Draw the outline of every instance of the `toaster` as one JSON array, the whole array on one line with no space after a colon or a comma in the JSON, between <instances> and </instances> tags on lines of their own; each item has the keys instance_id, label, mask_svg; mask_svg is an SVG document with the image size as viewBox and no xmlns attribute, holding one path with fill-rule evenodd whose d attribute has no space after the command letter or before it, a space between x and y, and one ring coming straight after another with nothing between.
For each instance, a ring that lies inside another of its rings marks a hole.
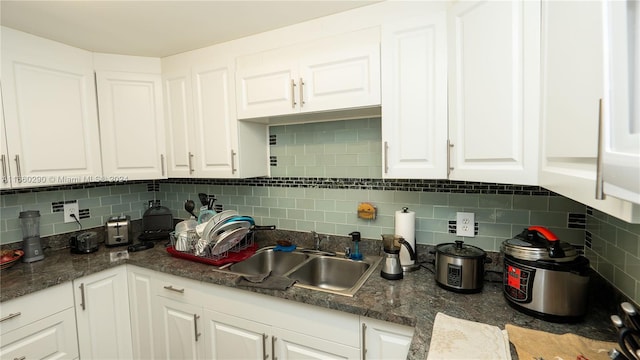
<instances>
[{"instance_id":1,"label":"toaster","mask_svg":"<svg viewBox=\"0 0 640 360\"><path fill-rule=\"evenodd\" d=\"M105 246L115 246L128 245L132 243L130 217L123 215L121 216L114 216L109 218L105 226L107 235L105 241Z\"/></svg>"}]
</instances>

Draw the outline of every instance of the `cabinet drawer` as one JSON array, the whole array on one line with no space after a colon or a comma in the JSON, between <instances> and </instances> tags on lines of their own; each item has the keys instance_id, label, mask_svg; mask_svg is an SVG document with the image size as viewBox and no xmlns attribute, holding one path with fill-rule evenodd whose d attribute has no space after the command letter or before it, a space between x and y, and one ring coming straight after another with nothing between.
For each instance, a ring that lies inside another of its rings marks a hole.
<instances>
[{"instance_id":1,"label":"cabinet drawer","mask_svg":"<svg viewBox=\"0 0 640 360\"><path fill-rule=\"evenodd\" d=\"M165 274L161 274L155 279L153 279L153 288L154 294L164 297L194 304L200 304L202 301L202 295L200 282L193 280Z\"/></svg>"},{"instance_id":2,"label":"cabinet drawer","mask_svg":"<svg viewBox=\"0 0 640 360\"><path fill-rule=\"evenodd\" d=\"M76 333L74 313L73 309L70 308L15 330L3 334L0 349L0 358L5 359L41 359L45 358L50 359L72 359L78 357L77 335Z\"/></svg>"},{"instance_id":3,"label":"cabinet drawer","mask_svg":"<svg viewBox=\"0 0 640 360\"><path fill-rule=\"evenodd\" d=\"M72 286L70 281L63 284L54 286L37 292L1 303L0 311L0 334L4 335L6 333L66 309L74 306Z\"/></svg>"}]
</instances>

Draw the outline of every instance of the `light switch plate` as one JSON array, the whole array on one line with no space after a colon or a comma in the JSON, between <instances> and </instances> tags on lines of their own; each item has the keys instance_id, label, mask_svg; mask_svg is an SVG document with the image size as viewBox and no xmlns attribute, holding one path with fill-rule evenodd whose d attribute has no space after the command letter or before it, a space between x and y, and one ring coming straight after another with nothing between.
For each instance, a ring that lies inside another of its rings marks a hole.
<instances>
[{"instance_id":1,"label":"light switch plate","mask_svg":"<svg viewBox=\"0 0 640 360\"><path fill-rule=\"evenodd\" d=\"M457 236L468 237L475 237L475 218L474 213L462 212L457 212L456 233Z\"/></svg>"}]
</instances>

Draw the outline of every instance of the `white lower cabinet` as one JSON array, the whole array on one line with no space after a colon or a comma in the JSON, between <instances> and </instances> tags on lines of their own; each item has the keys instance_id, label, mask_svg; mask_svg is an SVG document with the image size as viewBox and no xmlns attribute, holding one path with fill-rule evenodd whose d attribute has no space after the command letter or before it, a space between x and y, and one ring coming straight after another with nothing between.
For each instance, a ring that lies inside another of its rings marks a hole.
<instances>
[{"instance_id":1,"label":"white lower cabinet","mask_svg":"<svg viewBox=\"0 0 640 360\"><path fill-rule=\"evenodd\" d=\"M360 348L346 345L282 328L275 328L273 331L274 355L274 359L284 360L297 359L361 359Z\"/></svg>"},{"instance_id":2,"label":"white lower cabinet","mask_svg":"<svg viewBox=\"0 0 640 360\"><path fill-rule=\"evenodd\" d=\"M78 348L76 326L73 307L73 299L70 282L2 303L0 310L0 359L30 359L34 358L61 359L73 359L78 358Z\"/></svg>"},{"instance_id":3,"label":"white lower cabinet","mask_svg":"<svg viewBox=\"0 0 640 360\"><path fill-rule=\"evenodd\" d=\"M210 359L230 359L234 358L250 360L250 359L261 360L268 358L272 358L273 348L275 344L273 336L269 336L270 330L270 326L254 321L233 316L216 311L204 309L204 319L206 338L205 358Z\"/></svg>"},{"instance_id":4,"label":"white lower cabinet","mask_svg":"<svg viewBox=\"0 0 640 360\"><path fill-rule=\"evenodd\" d=\"M132 346L126 268L125 266L119 266L74 280L73 285L75 300L75 307L80 355L84 359L127 359L132 358Z\"/></svg>"},{"instance_id":5,"label":"white lower cabinet","mask_svg":"<svg viewBox=\"0 0 640 360\"><path fill-rule=\"evenodd\" d=\"M413 333L412 328L342 312L236 289L201 282L133 266L120 266L80 278L70 282L2 303L0 310L0 358L101 359L281 359L403 359L407 356Z\"/></svg>"},{"instance_id":6,"label":"white lower cabinet","mask_svg":"<svg viewBox=\"0 0 640 360\"><path fill-rule=\"evenodd\" d=\"M362 317L360 319L362 335L362 342L361 347L364 354L363 359L406 359L413 336L414 329L408 326L404 326L370 318Z\"/></svg>"},{"instance_id":7,"label":"white lower cabinet","mask_svg":"<svg viewBox=\"0 0 640 360\"><path fill-rule=\"evenodd\" d=\"M413 328L361 317L355 315L222 286L202 283L192 280L129 266L131 282L131 273L136 273L136 286L146 287L146 281L139 280L151 275L154 295L152 301L153 316L151 320L157 341L153 358L190 359L319 359L362 359L362 343L366 343L370 359L385 357L406 358L413 333ZM368 325L368 333L361 333L361 320ZM140 357L153 357L144 354Z\"/></svg>"},{"instance_id":8,"label":"white lower cabinet","mask_svg":"<svg viewBox=\"0 0 640 360\"><path fill-rule=\"evenodd\" d=\"M358 347L349 346L299 332L269 325L247 319L205 309L205 319L207 338L206 343L205 359L254 359L258 360L271 359L360 359L360 351ZM283 323L279 326L288 326Z\"/></svg>"},{"instance_id":9,"label":"white lower cabinet","mask_svg":"<svg viewBox=\"0 0 640 360\"><path fill-rule=\"evenodd\" d=\"M155 344L159 340L154 336L153 302L153 289L152 280L154 277L154 272L146 269L127 265L128 278L129 300L133 356L136 359L154 359L158 357Z\"/></svg>"},{"instance_id":10,"label":"white lower cabinet","mask_svg":"<svg viewBox=\"0 0 640 360\"><path fill-rule=\"evenodd\" d=\"M202 307L162 297L158 295L155 299L158 318L158 325L157 329L160 333L158 344L158 354L160 359L198 359L202 358L203 350L203 342L201 328L199 328L201 321Z\"/></svg>"}]
</instances>

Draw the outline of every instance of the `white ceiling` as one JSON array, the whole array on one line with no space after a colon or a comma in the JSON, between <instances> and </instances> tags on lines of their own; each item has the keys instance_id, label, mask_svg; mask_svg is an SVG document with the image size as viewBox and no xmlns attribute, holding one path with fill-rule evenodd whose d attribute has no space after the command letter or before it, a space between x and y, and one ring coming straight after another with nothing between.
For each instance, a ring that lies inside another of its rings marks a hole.
<instances>
[{"instance_id":1,"label":"white ceiling","mask_svg":"<svg viewBox=\"0 0 640 360\"><path fill-rule=\"evenodd\" d=\"M152 0L132 1L110 0L106 1L92 0L61 1L57 0L36 1L30 0L0 0L0 23L4 26L95 52L158 57L163 57L231 40L371 4L381 0L307 0L271 1L267 0L251 1L238 0L232 1L205 0L195 1L156 1Z\"/></svg>"}]
</instances>

